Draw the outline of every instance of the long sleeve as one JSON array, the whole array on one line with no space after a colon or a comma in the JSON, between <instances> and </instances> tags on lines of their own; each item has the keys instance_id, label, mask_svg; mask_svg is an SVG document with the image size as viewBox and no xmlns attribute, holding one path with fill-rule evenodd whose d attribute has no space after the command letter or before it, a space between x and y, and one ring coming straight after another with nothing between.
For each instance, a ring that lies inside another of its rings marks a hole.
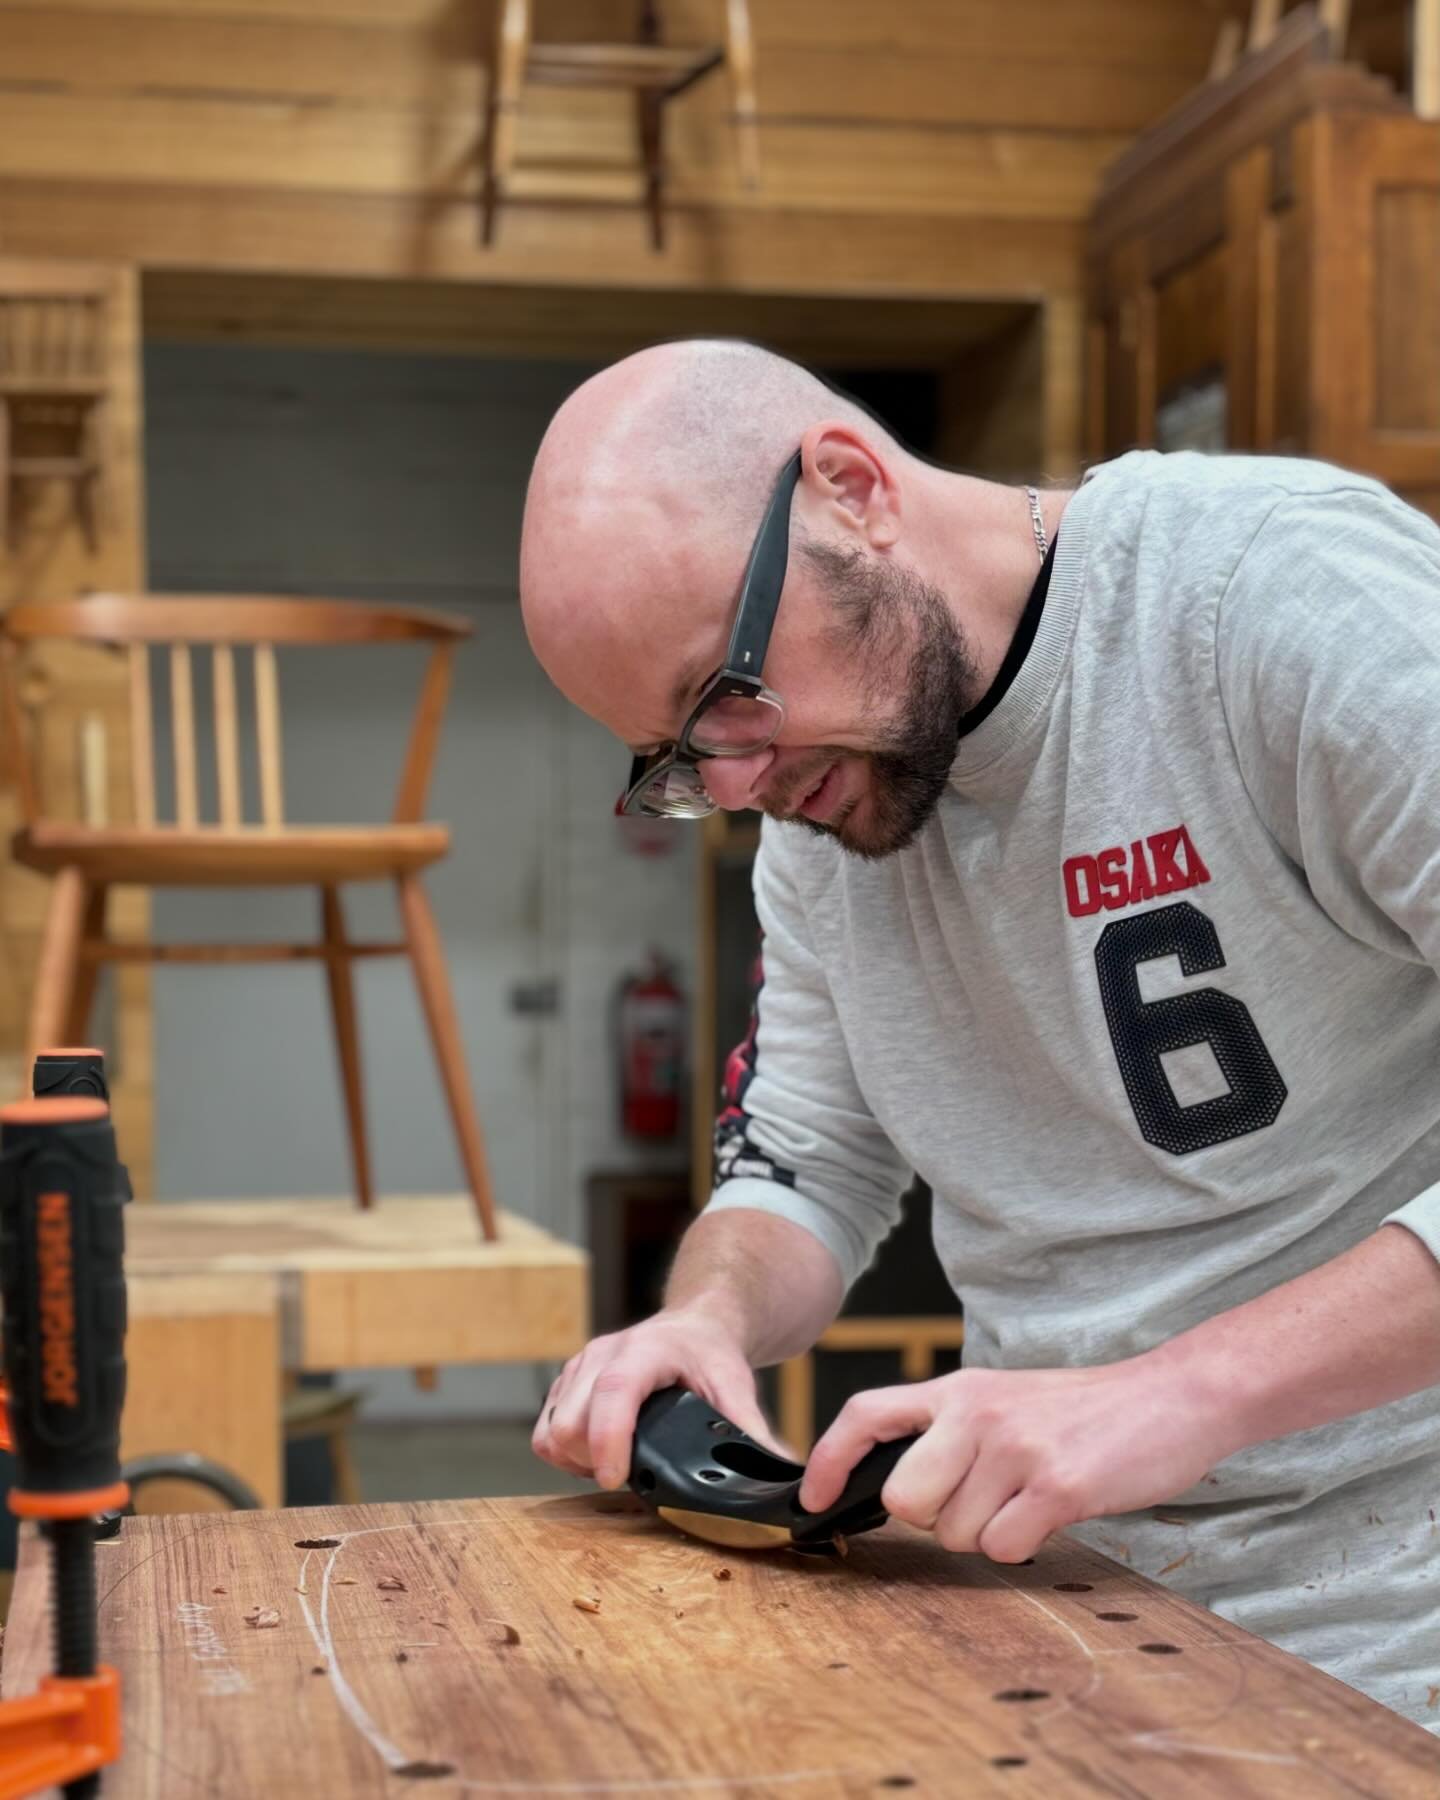
<instances>
[{"instance_id":1,"label":"long sleeve","mask_svg":"<svg viewBox=\"0 0 1440 1800\"><path fill-rule=\"evenodd\" d=\"M808 933L803 904L767 823L755 869L754 894L763 936L762 968L749 1035L728 1060L716 1138L716 1186L707 1211L752 1207L785 1218L809 1231L833 1254L848 1290L897 1219L908 1170L869 1111L857 1083L826 978Z\"/></svg>"},{"instance_id":2,"label":"long sleeve","mask_svg":"<svg viewBox=\"0 0 1440 1800\"><path fill-rule=\"evenodd\" d=\"M1359 481L1326 493L1286 499L1273 508L1238 565L1219 609L1216 665L1226 717L1243 776L1261 820L1305 878L1315 900L1341 929L1378 951L1440 970L1440 531L1424 516L1372 484ZM1411 1229L1440 1259L1440 1187L1437 1183L1398 1209L1387 1219ZM1439 1045L1432 1078L1440 1083Z\"/></svg>"}]
</instances>

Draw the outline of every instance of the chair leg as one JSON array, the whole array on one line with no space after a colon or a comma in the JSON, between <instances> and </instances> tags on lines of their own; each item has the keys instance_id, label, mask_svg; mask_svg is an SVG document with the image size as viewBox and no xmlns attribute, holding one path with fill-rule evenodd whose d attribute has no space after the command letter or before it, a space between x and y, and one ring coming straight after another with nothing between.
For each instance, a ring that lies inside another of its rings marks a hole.
<instances>
[{"instance_id":1,"label":"chair leg","mask_svg":"<svg viewBox=\"0 0 1440 1800\"><path fill-rule=\"evenodd\" d=\"M11 485L10 456L10 415L8 402L0 397L0 548L8 547L10 540L10 495Z\"/></svg>"},{"instance_id":2,"label":"chair leg","mask_svg":"<svg viewBox=\"0 0 1440 1800\"><path fill-rule=\"evenodd\" d=\"M87 910L87 887L80 870L72 865L60 869L53 883L36 974L29 1025L26 1074L27 1080L36 1054L44 1047L60 1044L66 1036L77 979L79 955Z\"/></svg>"},{"instance_id":3,"label":"chair leg","mask_svg":"<svg viewBox=\"0 0 1440 1800\"><path fill-rule=\"evenodd\" d=\"M469 1088L460 1031L445 964L442 944L424 887L416 875L399 876L397 885L407 945L465 1170L486 1239L498 1237L492 1196L480 1127Z\"/></svg>"},{"instance_id":4,"label":"chair leg","mask_svg":"<svg viewBox=\"0 0 1440 1800\"><path fill-rule=\"evenodd\" d=\"M648 215L651 246L657 253L665 248L664 182L662 100L653 93L642 91L636 96L637 124L645 175L645 204Z\"/></svg>"},{"instance_id":5,"label":"chair leg","mask_svg":"<svg viewBox=\"0 0 1440 1800\"><path fill-rule=\"evenodd\" d=\"M351 961L347 951L343 913L338 889L328 885L321 888L323 933L327 953L325 961L355 1180L360 1207L369 1209L374 1199L368 1151L357 1018Z\"/></svg>"},{"instance_id":6,"label":"chair leg","mask_svg":"<svg viewBox=\"0 0 1440 1800\"><path fill-rule=\"evenodd\" d=\"M332 1477L333 1498L335 1503L348 1506L362 1504L363 1495L348 1436L348 1420L330 1426L326 1433Z\"/></svg>"},{"instance_id":7,"label":"chair leg","mask_svg":"<svg viewBox=\"0 0 1440 1800\"><path fill-rule=\"evenodd\" d=\"M84 912L79 960L64 1033L67 1042L72 1045L84 1045L89 1039L89 1022L102 965L98 956L84 954L91 949L98 950L106 942L105 929L108 894L108 887L101 883L88 891Z\"/></svg>"}]
</instances>

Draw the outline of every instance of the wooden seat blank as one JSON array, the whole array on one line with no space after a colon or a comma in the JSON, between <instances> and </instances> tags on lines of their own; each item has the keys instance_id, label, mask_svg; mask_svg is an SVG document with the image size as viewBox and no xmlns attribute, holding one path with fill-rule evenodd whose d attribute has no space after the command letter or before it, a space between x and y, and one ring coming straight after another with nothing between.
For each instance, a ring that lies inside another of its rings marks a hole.
<instances>
[{"instance_id":1,"label":"wooden seat blank","mask_svg":"<svg viewBox=\"0 0 1440 1800\"><path fill-rule=\"evenodd\" d=\"M47 1043L84 1041L99 971L105 962L194 962L321 961L326 968L359 1203L373 1202L351 964L358 957L406 954L411 962L470 1189L486 1236L496 1236L494 1207L441 941L419 874L449 853L449 830L422 817L456 650L471 628L463 620L413 609L269 597L99 595L54 605L16 605L0 622L0 690L23 822L12 843L17 861L55 877L29 1021L31 1052ZM275 646L407 643L428 645L430 653L388 824L285 825L280 698ZM24 647L49 640L125 649L130 669L129 753L133 822L115 824L103 817L104 793L89 796L83 823L50 815L24 717L20 662ZM309 886L318 890L320 934L311 943L170 945L113 941L106 936L107 894L113 886ZM402 941L359 944L346 934L340 891L343 882L382 880L396 884L404 933ZM209 647L218 820L201 820L192 647ZM153 655L168 657L174 823L158 819L151 673ZM245 653L253 686L260 821L244 822L238 652Z\"/></svg>"}]
</instances>

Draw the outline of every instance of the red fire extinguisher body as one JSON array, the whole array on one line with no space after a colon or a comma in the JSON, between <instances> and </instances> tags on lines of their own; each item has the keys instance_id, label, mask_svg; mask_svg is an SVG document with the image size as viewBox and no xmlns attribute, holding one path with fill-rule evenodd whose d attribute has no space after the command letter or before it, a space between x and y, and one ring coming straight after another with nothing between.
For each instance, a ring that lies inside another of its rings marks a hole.
<instances>
[{"instance_id":1,"label":"red fire extinguisher body","mask_svg":"<svg viewBox=\"0 0 1440 1800\"><path fill-rule=\"evenodd\" d=\"M672 1140L680 1131L686 1043L686 1011L684 997L673 978L670 966L660 956L653 956L646 974L627 978L620 986L618 1012L622 1129L628 1137L649 1141Z\"/></svg>"}]
</instances>

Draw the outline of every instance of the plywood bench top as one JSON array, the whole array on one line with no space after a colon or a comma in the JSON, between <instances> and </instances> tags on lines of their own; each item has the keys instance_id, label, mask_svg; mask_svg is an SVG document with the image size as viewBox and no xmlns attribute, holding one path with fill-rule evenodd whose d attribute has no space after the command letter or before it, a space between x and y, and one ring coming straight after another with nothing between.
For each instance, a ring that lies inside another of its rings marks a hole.
<instances>
[{"instance_id":1,"label":"plywood bench top","mask_svg":"<svg viewBox=\"0 0 1440 1800\"><path fill-rule=\"evenodd\" d=\"M947 1555L922 1534L894 1525L854 1542L845 1561L714 1551L651 1520L626 1496L593 1495L139 1519L99 1552L100 1650L122 1673L127 1750L104 1784L105 1800L498 1794L765 1796L829 1800L908 1788L933 1795L1154 1796L1156 1800L1322 1800L1326 1796L1429 1800L1440 1790L1440 1741L1346 1687L1084 1547L1057 1538L1027 1567ZM43 1564L34 1539L24 1545L4 1657L4 1693L29 1692L48 1656Z\"/></svg>"}]
</instances>

